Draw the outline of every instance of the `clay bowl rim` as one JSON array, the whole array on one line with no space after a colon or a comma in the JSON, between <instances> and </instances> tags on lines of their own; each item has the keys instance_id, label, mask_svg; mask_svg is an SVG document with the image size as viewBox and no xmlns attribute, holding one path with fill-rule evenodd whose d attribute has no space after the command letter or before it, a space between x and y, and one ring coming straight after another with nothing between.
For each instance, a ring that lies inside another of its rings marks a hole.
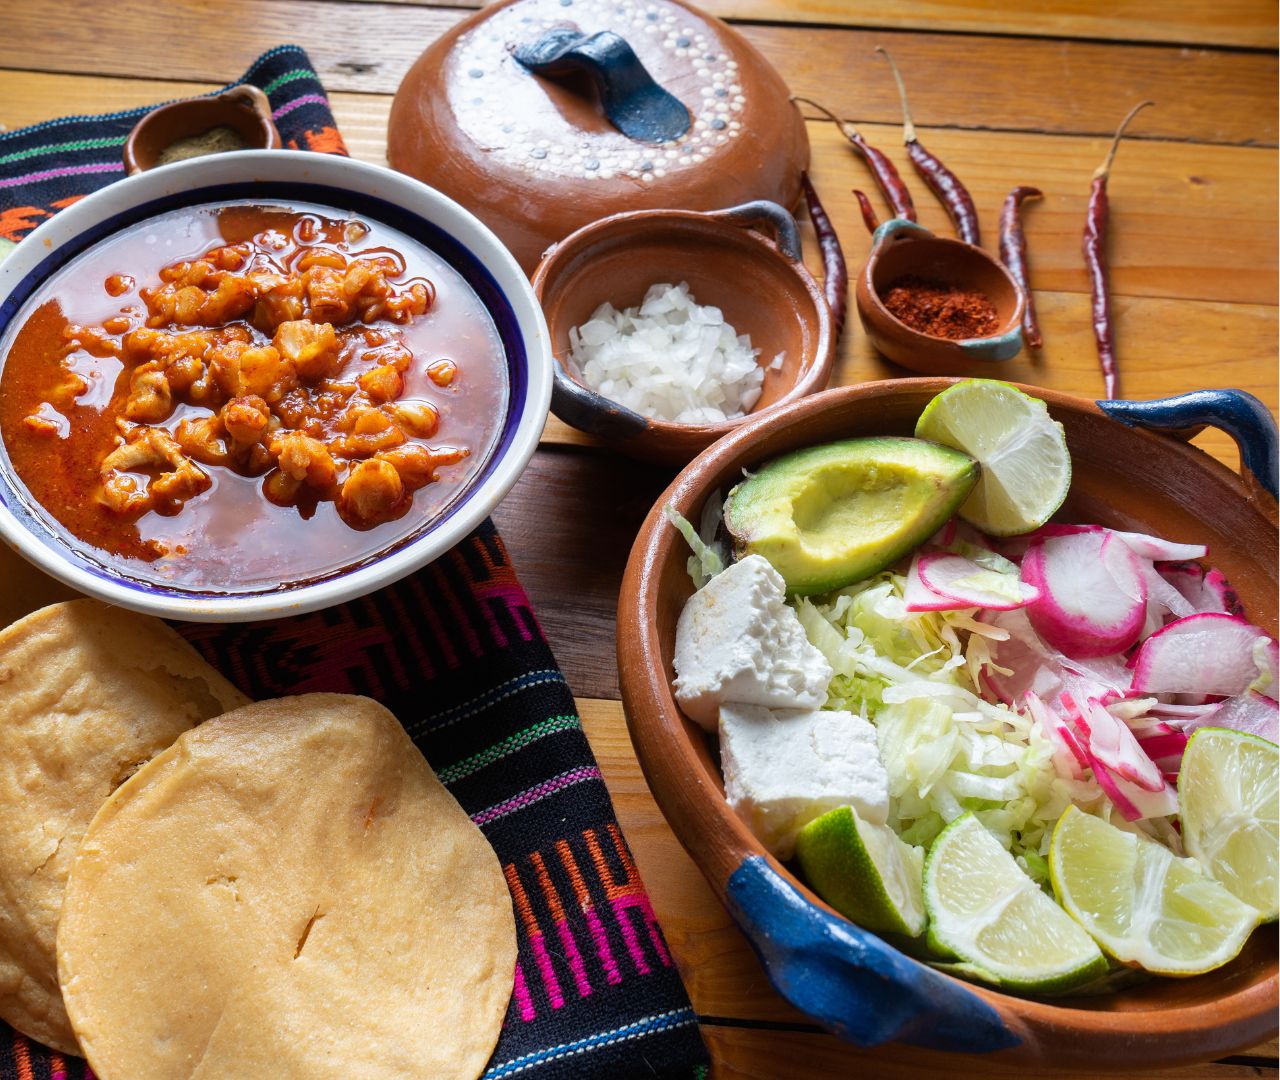
<instances>
[{"instance_id":1,"label":"clay bowl rim","mask_svg":"<svg viewBox=\"0 0 1280 1080\"><path fill-rule=\"evenodd\" d=\"M865 302L870 304L876 314L891 323L914 341L931 348L950 346L963 350L963 343L987 344L1006 337L1022 327L1026 306L1026 291L1004 264L984 249L957 238L941 236L925 230L928 234L909 232L889 235L871 250L859 274L864 284L867 299L864 303L860 290L854 299L861 310ZM898 243L905 244L934 242L952 245L984 259L1006 279L1016 299L1015 306L1009 318L1001 322L999 330L995 333L976 338L954 339L933 336L911 327L892 313L884 303L872 279L872 274L886 246Z\"/></svg>"},{"instance_id":2,"label":"clay bowl rim","mask_svg":"<svg viewBox=\"0 0 1280 1080\"><path fill-rule=\"evenodd\" d=\"M776 261L799 281L814 307L817 344L813 355L785 394L764 408L736 418L709 424L690 424L645 417L586 386L573 375L555 343L555 328L548 324L557 379L565 378L621 411L643 421L646 429L632 437L648 439L666 434L705 440L706 446L748 422L823 390L834 366L836 343L833 317L824 292L801 259L792 260L780 251L777 243L752 228L717 219L716 214L724 212L663 208L618 212L583 226L546 250L531 280L540 304L544 289L558 263L582 250L585 256L611 229L640 220L657 229L666 221L698 223L744 236L758 246L759 257ZM618 442L616 437L602 436Z\"/></svg>"},{"instance_id":3,"label":"clay bowl rim","mask_svg":"<svg viewBox=\"0 0 1280 1080\"><path fill-rule=\"evenodd\" d=\"M784 415L776 413L719 441L682 470L658 499L642 525L630 554L619 598L617 647L622 701L632 742L649 786L666 819L723 904L728 877L751 856L758 856L805 900L827 914L847 922L768 852L732 811L696 753L690 727L673 698L656 617L662 568L677 552L678 536L665 519L664 508L670 505L685 514L701 508L715 477L734 464L750 467L754 446L796 423L859 398L874 399L907 393L934 394L962 379L932 376L881 381L834 389L804 401ZM1267 1036L1229 1038L1230 1030L1259 1028L1273 1017L1280 979L1274 959L1270 971L1249 987L1229 988L1208 1001L1160 1003L1133 1009L1110 1010L1072 1007L1072 1000L1020 997L939 973L989 1004L1021 1039L1020 1045L996 1055L1004 1061L1046 1061L1063 1067L1074 1064L1104 1071L1132 1068L1140 1061L1150 1068L1202 1061L1247 1047ZM1168 435L1120 424L1122 429L1230 485L1241 499L1253 504L1272 530L1277 527L1275 504L1252 499L1243 478L1203 451ZM1046 401L1054 409L1109 420L1093 400L1023 384L1012 384ZM700 823L683 831L668 811L668 806ZM1041 1035L1060 1056L1047 1059ZM1079 1042L1081 1054L1072 1061L1069 1048ZM912 965L923 965L900 952Z\"/></svg>"}]
</instances>

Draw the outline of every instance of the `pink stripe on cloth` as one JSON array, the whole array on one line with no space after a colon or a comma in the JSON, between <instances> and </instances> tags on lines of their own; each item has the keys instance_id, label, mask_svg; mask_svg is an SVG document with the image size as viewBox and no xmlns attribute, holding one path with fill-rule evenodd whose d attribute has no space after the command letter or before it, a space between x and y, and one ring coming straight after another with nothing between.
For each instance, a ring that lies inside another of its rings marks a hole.
<instances>
[{"instance_id":1,"label":"pink stripe on cloth","mask_svg":"<svg viewBox=\"0 0 1280 1080\"><path fill-rule=\"evenodd\" d=\"M522 966L517 962L515 969L513 996L517 1004L521 1020L529 1023L537 1017L525 979Z\"/></svg>"},{"instance_id":2,"label":"pink stripe on cloth","mask_svg":"<svg viewBox=\"0 0 1280 1080\"><path fill-rule=\"evenodd\" d=\"M561 943L575 981L576 988L580 997L588 997L592 992L585 966L568 922L562 919L556 923Z\"/></svg>"},{"instance_id":3,"label":"pink stripe on cloth","mask_svg":"<svg viewBox=\"0 0 1280 1080\"><path fill-rule=\"evenodd\" d=\"M22 175L5 179L0 179L0 188L20 185L59 177L82 174L112 172L124 172L124 166L122 162L106 162L86 165L69 167Z\"/></svg>"},{"instance_id":4,"label":"pink stripe on cloth","mask_svg":"<svg viewBox=\"0 0 1280 1080\"><path fill-rule=\"evenodd\" d=\"M528 610L530 606L524 589L518 585L481 585L475 589L477 597L485 600L494 599L502 601L513 614L513 621L519 629L521 639L527 642L534 639L525 621L514 616L516 609L522 608ZM504 648L508 643L491 610L486 605L484 608L491 632Z\"/></svg>"},{"instance_id":5,"label":"pink stripe on cloth","mask_svg":"<svg viewBox=\"0 0 1280 1080\"><path fill-rule=\"evenodd\" d=\"M568 787L585 781L602 779L599 768L593 766L574 769L547 780L504 802L472 815L472 820L478 825L482 825L539 801Z\"/></svg>"},{"instance_id":6,"label":"pink stripe on cloth","mask_svg":"<svg viewBox=\"0 0 1280 1080\"><path fill-rule=\"evenodd\" d=\"M272 113L272 118L277 119L306 104L319 104L329 108L329 102L323 95L315 94L301 96L287 103Z\"/></svg>"},{"instance_id":7,"label":"pink stripe on cloth","mask_svg":"<svg viewBox=\"0 0 1280 1080\"><path fill-rule=\"evenodd\" d=\"M552 1008L558 1010L564 1006L565 1001L541 932L529 934L529 941L534 953L536 963L551 1004Z\"/></svg>"},{"instance_id":8,"label":"pink stripe on cloth","mask_svg":"<svg viewBox=\"0 0 1280 1080\"><path fill-rule=\"evenodd\" d=\"M584 903L582 910L588 924L589 930L599 958L605 971L607 981L609 985L617 985L623 980L613 956L604 926L593 907Z\"/></svg>"}]
</instances>

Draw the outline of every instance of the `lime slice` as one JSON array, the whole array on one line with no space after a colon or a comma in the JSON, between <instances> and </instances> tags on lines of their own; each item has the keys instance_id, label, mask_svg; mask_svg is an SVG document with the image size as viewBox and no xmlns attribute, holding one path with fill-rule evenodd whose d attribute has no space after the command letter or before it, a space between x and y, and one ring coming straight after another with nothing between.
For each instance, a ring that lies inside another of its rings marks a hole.
<instances>
[{"instance_id":1,"label":"lime slice","mask_svg":"<svg viewBox=\"0 0 1280 1080\"><path fill-rule=\"evenodd\" d=\"M1226 729L1206 728L1195 732L1183 755L1178 781L1183 840L1188 853L1196 858L1206 872L1239 899L1259 910L1267 921L1277 918L1278 867L1277 855L1280 845L1277 806L1280 789L1280 747L1256 736Z\"/></svg>"},{"instance_id":2,"label":"lime slice","mask_svg":"<svg viewBox=\"0 0 1280 1080\"><path fill-rule=\"evenodd\" d=\"M980 480L959 510L960 516L990 536L1010 536L1029 532L1046 523L1066 498L1071 479L1071 462L1062 425L1050 418L1046 404L1001 381L974 379L958 383L933 398L921 414L915 429L915 436L963 451L981 463Z\"/></svg>"},{"instance_id":3,"label":"lime slice","mask_svg":"<svg viewBox=\"0 0 1280 1080\"><path fill-rule=\"evenodd\" d=\"M1094 941L1021 870L1014 859L971 813L954 820L937 838L926 860L924 874L924 900L929 919L929 945L977 968L1000 986L1029 992L1048 993L1064 991L1102 976L1109 966Z\"/></svg>"},{"instance_id":4,"label":"lime slice","mask_svg":"<svg viewBox=\"0 0 1280 1080\"><path fill-rule=\"evenodd\" d=\"M923 931L926 921L921 892L923 852L906 844L888 827L863 821L851 807L839 807L808 823L797 835L796 855L807 881L817 893L843 915L866 929L915 937Z\"/></svg>"},{"instance_id":5,"label":"lime slice","mask_svg":"<svg viewBox=\"0 0 1280 1080\"><path fill-rule=\"evenodd\" d=\"M1072 806L1065 811L1054 830L1049 859L1052 884L1062 905L1115 959L1163 975L1193 975L1217 968L1235 957L1260 919L1260 912L1233 897L1223 886L1204 875L1194 860L1177 858L1161 844L1115 827Z\"/></svg>"}]
</instances>

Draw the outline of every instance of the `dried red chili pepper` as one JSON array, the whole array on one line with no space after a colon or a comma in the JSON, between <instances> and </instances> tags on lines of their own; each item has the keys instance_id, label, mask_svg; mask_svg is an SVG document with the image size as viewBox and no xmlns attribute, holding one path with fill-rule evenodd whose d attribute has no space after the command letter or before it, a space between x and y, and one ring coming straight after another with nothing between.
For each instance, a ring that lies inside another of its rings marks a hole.
<instances>
[{"instance_id":1,"label":"dried red chili pepper","mask_svg":"<svg viewBox=\"0 0 1280 1080\"><path fill-rule=\"evenodd\" d=\"M1132 108L1117 129L1105 159L1093 175L1083 235L1083 252L1092 292L1092 317L1100 365L1104 380L1105 396L1114 400L1118 391L1118 372L1115 356L1113 328L1109 291L1109 275L1105 249L1109 212L1107 184L1117 149L1127 127L1137 113L1154 102L1145 100Z\"/></svg>"},{"instance_id":2,"label":"dried red chili pepper","mask_svg":"<svg viewBox=\"0 0 1280 1080\"><path fill-rule=\"evenodd\" d=\"M869 232L873 234L880 225L876 214L867 195L859 189L853 189L852 193L858 202L862 218Z\"/></svg>"},{"instance_id":3,"label":"dried red chili pepper","mask_svg":"<svg viewBox=\"0 0 1280 1080\"><path fill-rule=\"evenodd\" d=\"M838 341L846 316L848 277L843 251L837 234L807 174L801 173L801 182L809 215L815 230L823 258L824 274L824 292L832 314L834 333Z\"/></svg>"},{"instance_id":4,"label":"dried red chili pepper","mask_svg":"<svg viewBox=\"0 0 1280 1080\"><path fill-rule=\"evenodd\" d=\"M917 216L911 195L892 161L881 151L871 146L852 124L839 118L827 108L808 98L795 96L790 100L812 106L836 124L838 128L864 159L883 194L893 210L895 216L916 222Z\"/></svg>"},{"instance_id":5,"label":"dried red chili pepper","mask_svg":"<svg viewBox=\"0 0 1280 1080\"><path fill-rule=\"evenodd\" d=\"M1041 348L1043 341L1036 315L1033 296L1029 281L1026 258L1026 243L1020 217L1020 207L1025 200L1043 198L1043 193L1038 188L1027 186L1017 186L1009 193L1003 206L1000 218L1000 259L1022 287L1025 295L1023 326L1027 345L1031 348Z\"/></svg>"},{"instance_id":6,"label":"dried red chili pepper","mask_svg":"<svg viewBox=\"0 0 1280 1080\"><path fill-rule=\"evenodd\" d=\"M954 225L960 239L974 245L980 245L979 219L972 196L958 177L918 141L909 110L905 86L897 65L887 50L878 46L876 50L887 59L899 91L903 116L903 141L915 169L946 210Z\"/></svg>"}]
</instances>

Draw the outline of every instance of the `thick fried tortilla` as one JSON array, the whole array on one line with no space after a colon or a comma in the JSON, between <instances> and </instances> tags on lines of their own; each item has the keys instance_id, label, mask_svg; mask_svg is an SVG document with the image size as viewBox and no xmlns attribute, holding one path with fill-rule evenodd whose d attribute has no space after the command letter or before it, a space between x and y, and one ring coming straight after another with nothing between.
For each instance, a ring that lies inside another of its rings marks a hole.
<instances>
[{"instance_id":1,"label":"thick fried tortilla","mask_svg":"<svg viewBox=\"0 0 1280 1080\"><path fill-rule=\"evenodd\" d=\"M112 791L140 766L197 723L248 701L161 621L83 598L41 609L0 632L0 1016L22 1032L62 1052L79 1053L63 1006L56 976L55 936L67 873L85 828Z\"/></svg>"},{"instance_id":2,"label":"thick fried tortilla","mask_svg":"<svg viewBox=\"0 0 1280 1080\"><path fill-rule=\"evenodd\" d=\"M84 1052L101 1080L287 1080L478 1077L496 1042L513 985L516 943L511 901L497 856L387 709L364 697L313 694L249 705L190 730L125 783L95 816L73 866L58 937L59 970L69 1014Z\"/></svg>"}]
</instances>

